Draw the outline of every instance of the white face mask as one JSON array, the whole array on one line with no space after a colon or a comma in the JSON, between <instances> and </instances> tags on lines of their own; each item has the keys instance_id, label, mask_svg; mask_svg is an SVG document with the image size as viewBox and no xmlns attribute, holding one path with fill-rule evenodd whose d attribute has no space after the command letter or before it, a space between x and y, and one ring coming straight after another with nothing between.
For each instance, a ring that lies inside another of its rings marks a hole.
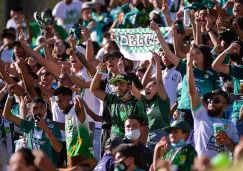
<instances>
[{"instance_id":1,"label":"white face mask","mask_svg":"<svg viewBox=\"0 0 243 171\"><path fill-rule=\"evenodd\" d=\"M140 136L141 134L139 129L137 130L132 130L125 133L125 135L128 139L133 141L137 140Z\"/></svg>"}]
</instances>

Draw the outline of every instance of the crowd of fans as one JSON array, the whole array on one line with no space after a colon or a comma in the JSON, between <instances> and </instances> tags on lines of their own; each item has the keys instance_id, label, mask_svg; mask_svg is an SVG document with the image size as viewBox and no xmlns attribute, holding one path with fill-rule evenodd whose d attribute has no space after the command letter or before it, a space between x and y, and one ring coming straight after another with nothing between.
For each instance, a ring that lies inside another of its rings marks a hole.
<instances>
[{"instance_id":1,"label":"crowd of fans","mask_svg":"<svg viewBox=\"0 0 243 171\"><path fill-rule=\"evenodd\" d=\"M21 171L55 170L106 171L140 171L144 170L155 171L159 170L174 171L196 171L232 169L242 170L243 142L240 138L243 133L243 0L123 0L60 0L53 9L44 9L41 14L35 13L33 18L27 18L20 6L9 11L11 16L1 34L0 63L0 170ZM152 56L151 60L135 61L121 53L112 29L150 28L157 36L161 47L157 52L151 51ZM165 38L159 27L170 27L169 36Z\"/></svg>"}]
</instances>

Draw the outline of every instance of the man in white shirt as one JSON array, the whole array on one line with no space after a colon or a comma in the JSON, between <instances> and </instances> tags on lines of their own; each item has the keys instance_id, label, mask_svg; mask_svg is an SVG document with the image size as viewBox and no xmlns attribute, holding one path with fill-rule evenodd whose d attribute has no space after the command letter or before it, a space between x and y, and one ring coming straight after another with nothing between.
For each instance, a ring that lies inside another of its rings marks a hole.
<instances>
[{"instance_id":1,"label":"man in white shirt","mask_svg":"<svg viewBox=\"0 0 243 171\"><path fill-rule=\"evenodd\" d=\"M224 111L227 107L229 102L229 97L227 93L221 90L217 90L212 93L205 94L207 98L208 104L206 105L202 105L199 97L195 87L196 87L195 81L192 64L193 59L196 54L191 51L188 55L187 60L187 81L191 103L192 113L194 121L194 128L195 126L194 132L195 148L197 152L199 157L204 156L211 158L222 152L226 153L233 152L236 145L239 141L238 133L236 127L231 120L223 119L222 116ZM214 129L215 123L221 124L222 125L220 130Z\"/></svg>"},{"instance_id":2,"label":"man in white shirt","mask_svg":"<svg viewBox=\"0 0 243 171\"><path fill-rule=\"evenodd\" d=\"M8 28L12 27L16 29L17 24L22 21L24 15L23 13L23 9L19 7L18 7L11 9L10 13L11 19L9 19L7 23L6 28Z\"/></svg>"},{"instance_id":3,"label":"man in white shirt","mask_svg":"<svg viewBox=\"0 0 243 171\"><path fill-rule=\"evenodd\" d=\"M61 2L57 3L52 12L53 18L54 16L57 20L57 25L59 25L63 27L68 32L72 25L77 22L80 16L81 7L82 3L80 1L66 0L62 0Z\"/></svg>"}]
</instances>

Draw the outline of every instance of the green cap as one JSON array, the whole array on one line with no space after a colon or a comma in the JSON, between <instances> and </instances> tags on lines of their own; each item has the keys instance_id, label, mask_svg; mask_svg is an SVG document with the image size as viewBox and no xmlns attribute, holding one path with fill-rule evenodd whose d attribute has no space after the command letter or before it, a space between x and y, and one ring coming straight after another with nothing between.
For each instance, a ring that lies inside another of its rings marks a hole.
<instances>
[{"instance_id":1,"label":"green cap","mask_svg":"<svg viewBox=\"0 0 243 171\"><path fill-rule=\"evenodd\" d=\"M121 74L117 75L114 79L113 77L109 82L110 84L114 84L119 81L121 82L125 82L131 85L132 83L132 82L129 76L125 74Z\"/></svg>"},{"instance_id":2,"label":"green cap","mask_svg":"<svg viewBox=\"0 0 243 171\"><path fill-rule=\"evenodd\" d=\"M171 124L172 125L164 128L163 129L164 131L169 133L170 132L172 128L178 128L183 130L188 133L190 132L190 127L188 123L186 121L182 120L176 120Z\"/></svg>"}]
</instances>

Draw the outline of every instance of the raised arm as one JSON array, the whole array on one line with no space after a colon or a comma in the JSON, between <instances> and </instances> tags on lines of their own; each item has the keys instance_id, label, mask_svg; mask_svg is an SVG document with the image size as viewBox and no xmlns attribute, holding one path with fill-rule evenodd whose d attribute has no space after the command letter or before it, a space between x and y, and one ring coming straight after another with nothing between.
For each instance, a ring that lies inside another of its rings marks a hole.
<instances>
[{"instance_id":1,"label":"raised arm","mask_svg":"<svg viewBox=\"0 0 243 171\"><path fill-rule=\"evenodd\" d=\"M83 99L80 99L81 102L85 108L85 109L87 113L94 121L101 122L102 120L102 116L97 115L91 110L90 109L86 103Z\"/></svg>"},{"instance_id":2,"label":"raised arm","mask_svg":"<svg viewBox=\"0 0 243 171\"><path fill-rule=\"evenodd\" d=\"M214 46L215 48L219 43L218 38L216 34L213 32L212 27L213 25L212 18L209 14L206 18L207 24L206 25L206 29Z\"/></svg>"},{"instance_id":3,"label":"raised arm","mask_svg":"<svg viewBox=\"0 0 243 171\"><path fill-rule=\"evenodd\" d=\"M176 66L178 65L180 60L170 49L167 43L164 39L160 31L158 26L155 22L151 21L150 28L156 33L160 43L164 51L166 56L169 58L170 58L171 62Z\"/></svg>"},{"instance_id":4,"label":"raised arm","mask_svg":"<svg viewBox=\"0 0 243 171\"><path fill-rule=\"evenodd\" d=\"M187 76L186 74L187 79L188 89L191 102L191 108L194 109L200 104L200 100L198 94L196 90L196 86L195 81L193 70L193 63L192 65L194 54L190 51L187 56Z\"/></svg>"},{"instance_id":5,"label":"raised arm","mask_svg":"<svg viewBox=\"0 0 243 171\"><path fill-rule=\"evenodd\" d=\"M202 34L201 29L202 23L201 18L198 13L194 13L196 14L195 22L196 26L196 38L195 36L196 40L195 38L195 44L198 45L202 44L203 43L202 40Z\"/></svg>"},{"instance_id":6,"label":"raised arm","mask_svg":"<svg viewBox=\"0 0 243 171\"><path fill-rule=\"evenodd\" d=\"M85 111L85 106L83 105L83 101L77 96L76 95L74 102L75 111L80 122L82 123L84 122L86 118Z\"/></svg>"},{"instance_id":7,"label":"raised arm","mask_svg":"<svg viewBox=\"0 0 243 171\"><path fill-rule=\"evenodd\" d=\"M81 34L82 32L83 37L84 36L87 43L86 46L86 56L85 56L90 68L87 70L91 70L89 69L93 70L91 72L93 76L96 72L96 67L99 63L99 60L95 59L94 56L94 50L92 41L90 37L91 29L89 28L85 28L81 26L83 28Z\"/></svg>"},{"instance_id":8,"label":"raised arm","mask_svg":"<svg viewBox=\"0 0 243 171\"><path fill-rule=\"evenodd\" d=\"M54 150L59 153L61 151L62 147L61 143L60 143L52 132L50 128L48 126L46 122L46 121L41 118L38 119L41 120L36 122L37 127L43 130L46 134L46 135L50 141L51 144Z\"/></svg>"},{"instance_id":9,"label":"raised arm","mask_svg":"<svg viewBox=\"0 0 243 171\"><path fill-rule=\"evenodd\" d=\"M162 100L166 100L168 96L167 97L167 93L164 87L164 85L162 79L161 64L161 58L157 53L153 52L151 52L152 54L152 56L156 63L156 89L158 94Z\"/></svg>"},{"instance_id":10,"label":"raised arm","mask_svg":"<svg viewBox=\"0 0 243 171\"><path fill-rule=\"evenodd\" d=\"M91 83L90 90L96 97L103 101L104 101L104 100L106 96L106 95L105 91L101 90L100 87L100 83L102 75L103 74L105 70L107 65L105 64L107 63L100 63L97 67L97 71Z\"/></svg>"},{"instance_id":11,"label":"raised arm","mask_svg":"<svg viewBox=\"0 0 243 171\"><path fill-rule=\"evenodd\" d=\"M167 4L165 5L163 5L161 10L165 17L166 22L167 26L171 26L173 22L170 17L168 6Z\"/></svg>"},{"instance_id":12,"label":"raised arm","mask_svg":"<svg viewBox=\"0 0 243 171\"><path fill-rule=\"evenodd\" d=\"M90 86L91 82L87 82L81 79L71 72L70 67L67 65L62 65L61 74L67 74L74 84L81 88L90 88Z\"/></svg>"},{"instance_id":13,"label":"raised arm","mask_svg":"<svg viewBox=\"0 0 243 171\"><path fill-rule=\"evenodd\" d=\"M26 62L22 59L21 59L17 61L19 67L21 71L22 79L24 83L25 88L30 98L32 99L36 97L38 97L38 96L37 92L36 92L33 84L28 73L26 66Z\"/></svg>"},{"instance_id":14,"label":"raised arm","mask_svg":"<svg viewBox=\"0 0 243 171\"><path fill-rule=\"evenodd\" d=\"M174 47L175 55L182 59L186 58L186 53L182 52L181 47L183 46L183 42L181 42L181 46L179 46L179 42L177 36L178 35L176 26L174 24L172 27L172 31L173 35L174 45L173 43Z\"/></svg>"},{"instance_id":15,"label":"raised arm","mask_svg":"<svg viewBox=\"0 0 243 171\"><path fill-rule=\"evenodd\" d=\"M213 69L218 72L223 72L221 73L229 74L229 65L227 64L223 64L224 59L227 57L227 54L234 53L239 53L240 51L240 47L241 49L240 45L236 43L232 43L229 48L222 52L214 61L212 65Z\"/></svg>"},{"instance_id":16,"label":"raised arm","mask_svg":"<svg viewBox=\"0 0 243 171\"><path fill-rule=\"evenodd\" d=\"M12 101L14 97L14 87L15 85L13 84L9 86L8 87L9 94L4 108L3 114L4 118L5 118L10 121L14 123L15 125L20 126L21 124L21 119L11 113Z\"/></svg>"},{"instance_id":17,"label":"raised arm","mask_svg":"<svg viewBox=\"0 0 243 171\"><path fill-rule=\"evenodd\" d=\"M154 64L152 63L154 62L153 58L151 58L150 63L146 71L142 80L142 84L144 88L147 86L147 85L151 80L152 73Z\"/></svg>"},{"instance_id":18,"label":"raised arm","mask_svg":"<svg viewBox=\"0 0 243 171\"><path fill-rule=\"evenodd\" d=\"M59 76L60 74L61 66L52 61L48 60L44 58L38 53L36 52L28 46L22 34L22 31L19 36L19 40L21 43L23 47L31 56L35 58L38 62L39 63L45 67L45 68L56 76Z\"/></svg>"}]
</instances>

